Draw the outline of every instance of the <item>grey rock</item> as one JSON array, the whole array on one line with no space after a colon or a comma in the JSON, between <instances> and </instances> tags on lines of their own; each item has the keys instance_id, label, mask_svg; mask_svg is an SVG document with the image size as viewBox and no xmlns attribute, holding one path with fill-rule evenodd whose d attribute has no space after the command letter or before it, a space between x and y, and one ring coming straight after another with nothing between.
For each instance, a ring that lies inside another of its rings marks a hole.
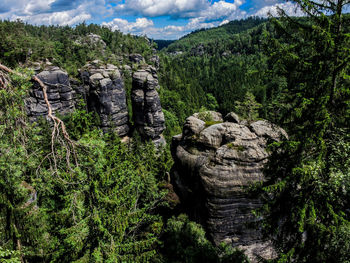
<instances>
[{"instance_id":1,"label":"grey rock","mask_svg":"<svg viewBox=\"0 0 350 263\"><path fill-rule=\"evenodd\" d=\"M191 139L193 135L198 135L205 127L205 122L193 116L191 116L186 119L183 129L183 137L189 139Z\"/></svg>"},{"instance_id":2,"label":"grey rock","mask_svg":"<svg viewBox=\"0 0 350 263\"><path fill-rule=\"evenodd\" d=\"M150 61L154 63L156 69L159 69L160 63L160 59L158 55L153 55L150 59Z\"/></svg>"},{"instance_id":3,"label":"grey rock","mask_svg":"<svg viewBox=\"0 0 350 263\"><path fill-rule=\"evenodd\" d=\"M85 66L81 72L81 77L84 83L85 88L79 88L80 92L84 95L87 101L88 109L91 111L95 111L100 116L102 129L107 132L112 130L118 133L119 136L124 136L129 132L128 115L126 100L126 95L123 81L120 72L116 66L110 64L104 65L101 61L96 60Z\"/></svg>"},{"instance_id":4,"label":"grey rock","mask_svg":"<svg viewBox=\"0 0 350 263\"><path fill-rule=\"evenodd\" d=\"M133 63L140 63L145 62L145 61L142 55L138 54L130 54L129 56L129 60Z\"/></svg>"},{"instance_id":5,"label":"grey rock","mask_svg":"<svg viewBox=\"0 0 350 263\"><path fill-rule=\"evenodd\" d=\"M288 138L287 134L284 130L277 126L265 120L261 120L255 122L250 125L250 129L254 132L259 136L266 138L271 138L276 141L280 140L284 138Z\"/></svg>"},{"instance_id":6,"label":"grey rock","mask_svg":"<svg viewBox=\"0 0 350 263\"><path fill-rule=\"evenodd\" d=\"M191 52L190 50L191 55L196 56L202 56L204 55L206 51L205 52L205 48L203 44L199 44L199 45L191 49Z\"/></svg>"},{"instance_id":7,"label":"grey rock","mask_svg":"<svg viewBox=\"0 0 350 263\"><path fill-rule=\"evenodd\" d=\"M64 115L73 111L75 103L73 98L74 98L75 93L70 84L70 81L67 73L56 67L50 65L48 70L45 70L40 73L36 75L47 87L47 94L48 100L52 108L54 114L59 113ZM48 110L44 97L42 89L39 84L35 82L29 93L29 97L25 99L25 103L27 108L27 113L29 117L32 121L36 121L40 116L44 116L48 114Z\"/></svg>"},{"instance_id":8,"label":"grey rock","mask_svg":"<svg viewBox=\"0 0 350 263\"><path fill-rule=\"evenodd\" d=\"M223 122L222 114L214 111L203 111L205 112L201 112L193 114L193 117L197 118L204 121L222 122Z\"/></svg>"},{"instance_id":9,"label":"grey rock","mask_svg":"<svg viewBox=\"0 0 350 263\"><path fill-rule=\"evenodd\" d=\"M106 43L102 40L101 36L96 34L91 33L83 37L81 37L75 41L76 44L81 45L86 45L94 47L98 46L102 47L103 50L106 49Z\"/></svg>"},{"instance_id":10,"label":"grey rock","mask_svg":"<svg viewBox=\"0 0 350 263\"><path fill-rule=\"evenodd\" d=\"M133 74L132 89L132 103L135 127L138 131L144 140L150 139L154 141L159 141L161 135L165 128L165 122L164 115L160 103L160 99L158 94L157 89L159 89L158 78L156 73L156 69L150 66L144 66Z\"/></svg>"},{"instance_id":11,"label":"grey rock","mask_svg":"<svg viewBox=\"0 0 350 263\"><path fill-rule=\"evenodd\" d=\"M98 81L103 79L104 78L102 74L100 73L96 73L91 76L90 77L90 82L94 83L98 82Z\"/></svg>"},{"instance_id":12,"label":"grey rock","mask_svg":"<svg viewBox=\"0 0 350 263\"><path fill-rule=\"evenodd\" d=\"M254 260L253 252L266 258L273 257L273 247L269 243L266 247L259 230L247 227L251 224L255 223L258 219L253 216L252 210L261 207L262 203L258 198L249 194L246 189L251 185L264 180L262 169L267 160L268 156L266 149L268 142L277 141L287 136L284 130L266 121L260 121L245 125L237 119L234 113L225 118L226 122L212 125L207 127L202 119L202 113L197 113L187 118L181 135L173 137L171 149L175 162L172 173L172 181L180 198L187 208L189 214L207 228L208 233L216 244L223 242L229 243L236 247L241 247L245 249L248 256ZM220 121L222 119L220 114L210 112L210 118ZM261 247L265 247L265 253L261 252Z\"/></svg>"},{"instance_id":13,"label":"grey rock","mask_svg":"<svg viewBox=\"0 0 350 263\"><path fill-rule=\"evenodd\" d=\"M233 112L228 113L225 117L224 120L225 121L227 122L240 123L240 121L239 116L235 113Z\"/></svg>"}]
</instances>

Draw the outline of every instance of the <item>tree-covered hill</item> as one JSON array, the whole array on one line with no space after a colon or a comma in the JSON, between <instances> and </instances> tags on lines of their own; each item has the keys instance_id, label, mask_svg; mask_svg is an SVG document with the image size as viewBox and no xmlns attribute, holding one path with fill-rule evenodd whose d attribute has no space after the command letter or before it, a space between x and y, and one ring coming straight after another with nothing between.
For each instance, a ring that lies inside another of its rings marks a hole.
<instances>
[{"instance_id":1,"label":"tree-covered hill","mask_svg":"<svg viewBox=\"0 0 350 263\"><path fill-rule=\"evenodd\" d=\"M266 32L273 32L273 27L267 20L258 18L249 18L245 20L234 21L216 28L195 32L175 42L161 52L161 59L160 78L163 89L161 99L167 114L173 125L181 127L185 118L195 112L206 109L219 111L224 114L235 111L242 115L246 114L244 110L238 107L239 103L252 99L251 103L257 103L264 107L257 107L261 117L268 118L268 104L272 101L276 80L279 85L284 83L280 80L271 78L264 48L266 44Z\"/></svg>"},{"instance_id":2,"label":"tree-covered hill","mask_svg":"<svg viewBox=\"0 0 350 263\"><path fill-rule=\"evenodd\" d=\"M177 41L169 45L166 49L167 52L184 51L182 52L190 51L194 47L201 45L208 46L212 45L216 45L216 43L220 43L225 42L232 38L234 34L238 34L247 30L255 27L263 23L267 22L267 19L256 17L250 17L250 18L239 20L235 20L221 26L209 29L200 29L193 32L183 37Z\"/></svg>"},{"instance_id":3,"label":"tree-covered hill","mask_svg":"<svg viewBox=\"0 0 350 263\"><path fill-rule=\"evenodd\" d=\"M152 47L147 38L123 34L117 30L113 32L108 28L93 24L87 25L83 23L73 28L68 26L35 26L21 22L0 21L0 58L0 62L10 67L14 67L20 65L25 65L31 62L35 62L48 60L54 64L65 69L74 76L77 74L77 70L86 64L86 62L97 59L114 64L120 65L128 59L129 54L138 53L144 56L146 60L152 55Z\"/></svg>"}]
</instances>

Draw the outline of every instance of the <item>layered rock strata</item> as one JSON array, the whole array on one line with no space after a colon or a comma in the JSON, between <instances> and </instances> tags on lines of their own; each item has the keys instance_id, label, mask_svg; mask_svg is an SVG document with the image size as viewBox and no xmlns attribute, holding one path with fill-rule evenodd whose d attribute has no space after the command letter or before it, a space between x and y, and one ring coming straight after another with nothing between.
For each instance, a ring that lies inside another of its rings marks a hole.
<instances>
[{"instance_id":1,"label":"layered rock strata","mask_svg":"<svg viewBox=\"0 0 350 263\"><path fill-rule=\"evenodd\" d=\"M75 93L70 84L69 78L67 73L57 67L51 66L47 68L47 69L36 75L47 87L47 94L49 103L50 103L54 113L63 115L73 111L75 103L74 98ZM48 114L48 109L46 103L44 99L44 95L42 89L37 82L29 92L29 97L25 101L28 115L32 122L36 120L40 117L46 117Z\"/></svg>"},{"instance_id":2,"label":"layered rock strata","mask_svg":"<svg viewBox=\"0 0 350 263\"><path fill-rule=\"evenodd\" d=\"M155 68L149 66L145 66L133 74L132 89L132 99L133 115L135 127L145 141L150 139L157 144L161 144L165 142L163 137L161 135L165 128L165 121L157 89L159 89L158 79Z\"/></svg>"},{"instance_id":3,"label":"layered rock strata","mask_svg":"<svg viewBox=\"0 0 350 263\"><path fill-rule=\"evenodd\" d=\"M89 110L97 112L101 120L101 126L104 131L115 130L121 137L127 134L129 130L128 117L128 112L126 100L126 94L123 81L120 73L117 67L111 64L103 65L99 61L95 61L85 66L81 73L84 85L84 89L80 93L86 98Z\"/></svg>"},{"instance_id":4,"label":"layered rock strata","mask_svg":"<svg viewBox=\"0 0 350 263\"><path fill-rule=\"evenodd\" d=\"M268 158L266 147L269 142L277 141L287 136L283 130L266 121L258 121L250 124L245 121L240 121L237 115L232 113L225 117L225 122L219 114L214 112L208 112L193 115L187 119L183 129L183 134L173 137L172 152L175 162L172 174L172 180L182 201L194 219L201 221L206 227L209 234L215 243L225 242L230 243L234 246L239 246L247 251L248 256L252 258L254 253L264 257L271 257L272 249L261 240L261 235L258 230L250 227L256 220L251 211L261 206L261 201L256 197L249 194L246 190L250 185L264 180L262 169Z\"/></svg>"},{"instance_id":5,"label":"layered rock strata","mask_svg":"<svg viewBox=\"0 0 350 263\"><path fill-rule=\"evenodd\" d=\"M116 66L109 64L106 65L97 60L85 65L81 71L82 86L78 80L70 80L67 73L56 67L47 65L45 70L36 75L47 87L48 100L52 107L54 114L59 114L64 115L74 111L75 105L78 101L77 99L83 99L87 106L89 112L95 112L99 115L101 122L101 128L106 132L113 130L117 132L119 136L126 136L130 130L128 116L128 109L123 79L119 70ZM159 89L158 79L156 69L148 65L143 65L141 69L134 73L132 77L132 105L135 128L140 134L144 140L151 140L158 146L166 143L161 133L165 130L165 121L157 89ZM29 96L26 100L27 112L32 121L36 120L41 116L46 117L48 113L47 105L44 100L42 89L36 82L30 92Z\"/></svg>"}]
</instances>

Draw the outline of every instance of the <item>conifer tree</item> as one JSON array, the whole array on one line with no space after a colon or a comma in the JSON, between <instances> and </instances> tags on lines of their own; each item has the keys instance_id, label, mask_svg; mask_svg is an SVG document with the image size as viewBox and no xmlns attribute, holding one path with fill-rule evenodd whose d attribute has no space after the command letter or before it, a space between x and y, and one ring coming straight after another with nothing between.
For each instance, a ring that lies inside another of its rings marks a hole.
<instances>
[{"instance_id":1,"label":"conifer tree","mask_svg":"<svg viewBox=\"0 0 350 263\"><path fill-rule=\"evenodd\" d=\"M307 15L306 19L298 19L287 16L281 9L281 18L272 20L281 37L270 41L271 62L277 74L284 77L287 83L279 109L282 112L280 122L288 130L290 140L274 144L272 154L265 172L269 179L264 185L267 216L265 220L265 229L281 254L281 262L288 262L292 260L299 262L350 262L349 254L342 249L350 244L349 182L350 178L350 166L348 161L350 142L349 134L350 112L349 52L350 45L349 18L343 14L345 8L349 6L349 0L334 0L320 1L296 0L296 4Z\"/></svg>"}]
</instances>

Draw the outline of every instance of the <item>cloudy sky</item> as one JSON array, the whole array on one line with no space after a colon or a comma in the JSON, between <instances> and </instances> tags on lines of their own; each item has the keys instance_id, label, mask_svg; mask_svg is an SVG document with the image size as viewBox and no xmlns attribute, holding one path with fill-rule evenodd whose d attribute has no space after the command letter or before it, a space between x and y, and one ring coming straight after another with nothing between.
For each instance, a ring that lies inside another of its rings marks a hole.
<instances>
[{"instance_id":1,"label":"cloudy sky","mask_svg":"<svg viewBox=\"0 0 350 263\"><path fill-rule=\"evenodd\" d=\"M281 7L291 14L294 14L295 8L291 2L276 0L164 0L0 0L0 19L6 19L13 20L20 19L31 24L60 25L68 25L73 26L81 22L102 24L111 27L111 29L138 35L146 35L149 37L157 39L176 39L196 29L213 27L226 23L231 20L243 18L254 15L259 16L266 16L268 12L276 13L277 6Z\"/></svg>"}]
</instances>

